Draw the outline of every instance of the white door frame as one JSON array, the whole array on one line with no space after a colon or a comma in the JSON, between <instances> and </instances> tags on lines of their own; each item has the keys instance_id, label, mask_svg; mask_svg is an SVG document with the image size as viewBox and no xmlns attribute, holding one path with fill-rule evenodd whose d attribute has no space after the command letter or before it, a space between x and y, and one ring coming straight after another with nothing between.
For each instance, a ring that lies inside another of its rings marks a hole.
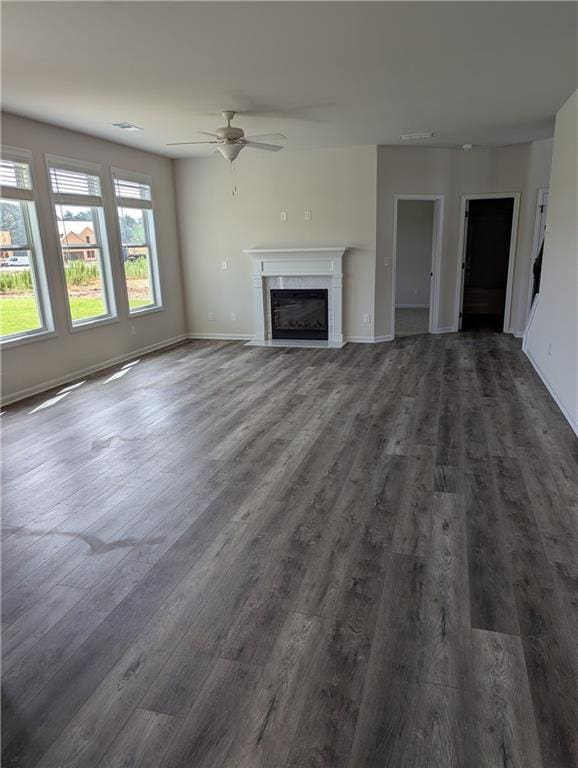
<instances>
[{"instance_id":1,"label":"white door frame","mask_svg":"<svg viewBox=\"0 0 578 768\"><path fill-rule=\"evenodd\" d=\"M400 200L422 200L434 202L434 209L432 239L432 252L430 268L429 324L428 333L437 333L439 320L439 290L440 282L439 278L442 244L444 216L445 195L411 194L395 194L394 196L393 221L393 238L391 284L391 314L390 325L392 338L395 338L396 273L397 250L398 204Z\"/></svg>"},{"instance_id":2,"label":"white door frame","mask_svg":"<svg viewBox=\"0 0 578 768\"><path fill-rule=\"evenodd\" d=\"M503 333L513 333L511 326L511 306L512 302L514 269L517 241L517 235L519 219L520 201L521 194L516 192L508 193L466 194L461 197L458 243L457 273L454 320L454 331L459 331L461 327L461 316L463 303L464 271L467 232L466 219L467 204L471 200L512 198L514 202L512 217L512 225L510 241L506 294Z\"/></svg>"}]
</instances>

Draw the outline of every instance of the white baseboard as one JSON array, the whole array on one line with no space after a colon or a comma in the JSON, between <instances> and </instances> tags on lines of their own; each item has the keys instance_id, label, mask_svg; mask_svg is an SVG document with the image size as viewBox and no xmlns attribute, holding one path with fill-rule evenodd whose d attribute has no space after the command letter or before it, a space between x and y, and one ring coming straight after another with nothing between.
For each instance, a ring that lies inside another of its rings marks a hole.
<instances>
[{"instance_id":1,"label":"white baseboard","mask_svg":"<svg viewBox=\"0 0 578 768\"><path fill-rule=\"evenodd\" d=\"M187 339L185 333L162 341L101 362L89 367L71 372L61 377L55 378L16 392L1 399L2 406L10 404L46 391L75 381L82 377L87 376L126 361L148 354L166 347L173 346Z\"/></svg>"},{"instance_id":2,"label":"white baseboard","mask_svg":"<svg viewBox=\"0 0 578 768\"><path fill-rule=\"evenodd\" d=\"M529 339L529 334L537 308L539 300L539 294L537 294L532 304L526 326L522 335L523 339L522 345L522 349L525 353L528 347Z\"/></svg>"},{"instance_id":3,"label":"white baseboard","mask_svg":"<svg viewBox=\"0 0 578 768\"><path fill-rule=\"evenodd\" d=\"M568 410L557 391L528 349L527 348L523 350L539 377L540 377L546 388L556 403L573 430L578 437L578 422L572 414Z\"/></svg>"},{"instance_id":4,"label":"white baseboard","mask_svg":"<svg viewBox=\"0 0 578 768\"><path fill-rule=\"evenodd\" d=\"M433 334L441 334L457 332L456 328L452 326L447 326L449 327L440 327L432 331Z\"/></svg>"},{"instance_id":5,"label":"white baseboard","mask_svg":"<svg viewBox=\"0 0 578 768\"><path fill-rule=\"evenodd\" d=\"M374 343L374 336L345 336L344 339L346 342L353 343Z\"/></svg>"},{"instance_id":6,"label":"white baseboard","mask_svg":"<svg viewBox=\"0 0 578 768\"><path fill-rule=\"evenodd\" d=\"M187 333L187 339L208 340L230 340L249 341L255 338L254 334L246 334L224 333L197 332L193 333Z\"/></svg>"},{"instance_id":7,"label":"white baseboard","mask_svg":"<svg viewBox=\"0 0 578 768\"><path fill-rule=\"evenodd\" d=\"M388 335L386 336L349 336L345 337L345 341L352 343L366 343L370 344L390 341L394 340L392 335Z\"/></svg>"},{"instance_id":8,"label":"white baseboard","mask_svg":"<svg viewBox=\"0 0 578 768\"><path fill-rule=\"evenodd\" d=\"M430 305L428 304L396 304L395 309L429 309Z\"/></svg>"}]
</instances>

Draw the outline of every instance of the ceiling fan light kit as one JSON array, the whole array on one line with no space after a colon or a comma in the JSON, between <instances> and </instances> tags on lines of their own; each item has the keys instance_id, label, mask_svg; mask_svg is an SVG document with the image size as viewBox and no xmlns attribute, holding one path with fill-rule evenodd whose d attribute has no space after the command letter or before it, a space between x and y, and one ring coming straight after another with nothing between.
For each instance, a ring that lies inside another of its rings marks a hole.
<instances>
[{"instance_id":1,"label":"ceiling fan light kit","mask_svg":"<svg viewBox=\"0 0 578 768\"><path fill-rule=\"evenodd\" d=\"M243 144L233 143L227 143L216 146L216 150L227 160L232 163L237 157L243 148Z\"/></svg>"}]
</instances>

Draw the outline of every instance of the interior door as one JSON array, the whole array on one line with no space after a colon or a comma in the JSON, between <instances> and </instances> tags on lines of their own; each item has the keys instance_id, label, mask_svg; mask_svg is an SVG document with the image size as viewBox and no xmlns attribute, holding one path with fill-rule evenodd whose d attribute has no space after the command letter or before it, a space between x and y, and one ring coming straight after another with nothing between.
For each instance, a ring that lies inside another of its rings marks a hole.
<instances>
[{"instance_id":1,"label":"interior door","mask_svg":"<svg viewBox=\"0 0 578 768\"><path fill-rule=\"evenodd\" d=\"M493 198L491 199L470 200L466 210L467 222L464 265L464 282L461 326L462 330L485 329L503 331L514 203L513 198Z\"/></svg>"}]
</instances>

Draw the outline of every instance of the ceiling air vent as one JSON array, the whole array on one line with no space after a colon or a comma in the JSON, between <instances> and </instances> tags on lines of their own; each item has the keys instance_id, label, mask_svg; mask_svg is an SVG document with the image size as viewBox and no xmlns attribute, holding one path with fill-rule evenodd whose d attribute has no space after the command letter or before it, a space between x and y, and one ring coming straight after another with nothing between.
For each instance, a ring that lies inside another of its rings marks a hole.
<instances>
[{"instance_id":1,"label":"ceiling air vent","mask_svg":"<svg viewBox=\"0 0 578 768\"><path fill-rule=\"evenodd\" d=\"M400 137L401 140L415 140L432 138L435 135L431 132L419 132L417 133L412 133L402 134Z\"/></svg>"},{"instance_id":2,"label":"ceiling air vent","mask_svg":"<svg viewBox=\"0 0 578 768\"><path fill-rule=\"evenodd\" d=\"M125 122L120 122L116 123L113 123L112 125L122 130L131 131L142 131L143 129L139 127L129 123Z\"/></svg>"}]
</instances>

